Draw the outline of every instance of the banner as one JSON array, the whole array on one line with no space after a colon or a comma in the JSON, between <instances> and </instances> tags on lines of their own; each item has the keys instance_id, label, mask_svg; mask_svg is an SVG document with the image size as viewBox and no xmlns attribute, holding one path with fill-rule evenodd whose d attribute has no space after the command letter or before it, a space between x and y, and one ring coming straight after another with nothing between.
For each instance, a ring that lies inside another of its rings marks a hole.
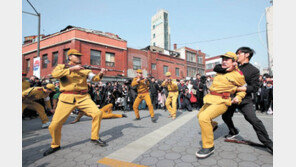
<instances>
[{"instance_id":1,"label":"banner","mask_svg":"<svg viewBox=\"0 0 296 167\"><path fill-rule=\"evenodd\" d=\"M40 57L36 57L35 59L34 57L33 66L33 75L39 78L40 78Z\"/></svg>"}]
</instances>

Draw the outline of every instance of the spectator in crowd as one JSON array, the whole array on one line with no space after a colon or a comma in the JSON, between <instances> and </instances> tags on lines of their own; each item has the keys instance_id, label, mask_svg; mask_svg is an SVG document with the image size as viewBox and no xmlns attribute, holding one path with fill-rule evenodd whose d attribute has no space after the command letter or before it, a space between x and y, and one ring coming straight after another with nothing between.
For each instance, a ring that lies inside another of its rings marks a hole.
<instances>
[{"instance_id":1,"label":"spectator in crowd","mask_svg":"<svg viewBox=\"0 0 296 167\"><path fill-rule=\"evenodd\" d=\"M154 110L158 109L157 108L158 98L158 90L160 89L157 82L156 82L154 77L151 77L150 87L149 91L150 89L150 94L151 100Z\"/></svg>"},{"instance_id":2,"label":"spectator in crowd","mask_svg":"<svg viewBox=\"0 0 296 167\"><path fill-rule=\"evenodd\" d=\"M273 114L272 108L273 94L273 88L272 83L271 81L267 81L265 86L262 87L262 94L263 108L263 112L266 112L266 114Z\"/></svg>"},{"instance_id":3,"label":"spectator in crowd","mask_svg":"<svg viewBox=\"0 0 296 167\"><path fill-rule=\"evenodd\" d=\"M197 99L198 103L198 108L201 108L203 105L204 104L203 101L204 96L206 95L208 90L207 87L206 82L206 78L205 76L201 76L200 79L200 81L198 87Z\"/></svg>"},{"instance_id":4,"label":"spectator in crowd","mask_svg":"<svg viewBox=\"0 0 296 167\"><path fill-rule=\"evenodd\" d=\"M182 104L183 102L181 101L185 100L181 97L184 97L182 95L184 94L186 87L188 90L189 91L188 87L186 86L184 80L180 80L180 84L178 85L178 89L179 93L178 100L179 108L182 109L183 109ZM190 98L189 101L190 103Z\"/></svg>"},{"instance_id":5,"label":"spectator in crowd","mask_svg":"<svg viewBox=\"0 0 296 167\"><path fill-rule=\"evenodd\" d=\"M190 103L191 93L190 95L189 90L187 87L184 89L182 89L181 97L182 99L182 103L181 108L185 110L186 109L191 112L192 110L191 101Z\"/></svg>"}]
</instances>

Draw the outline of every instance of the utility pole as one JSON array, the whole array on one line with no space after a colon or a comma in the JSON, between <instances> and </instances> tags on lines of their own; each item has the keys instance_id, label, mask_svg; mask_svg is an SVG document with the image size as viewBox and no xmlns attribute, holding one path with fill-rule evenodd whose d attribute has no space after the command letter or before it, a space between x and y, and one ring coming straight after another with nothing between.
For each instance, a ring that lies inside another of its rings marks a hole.
<instances>
[{"instance_id":1,"label":"utility pole","mask_svg":"<svg viewBox=\"0 0 296 167\"><path fill-rule=\"evenodd\" d=\"M27 0L27 1L33 9L34 10L36 14L31 13L27 12L22 11L24 12L22 13L30 14L38 17L38 30L37 45L37 57L40 57L40 29L41 25L40 27L41 18L41 14L37 12L33 5L28 1L30 0Z\"/></svg>"}]
</instances>

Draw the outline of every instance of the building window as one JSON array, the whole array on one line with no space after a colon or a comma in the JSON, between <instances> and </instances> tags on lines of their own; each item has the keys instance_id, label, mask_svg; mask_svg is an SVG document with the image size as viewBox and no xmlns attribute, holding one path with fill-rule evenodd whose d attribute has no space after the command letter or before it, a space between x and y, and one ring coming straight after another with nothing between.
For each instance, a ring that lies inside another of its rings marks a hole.
<instances>
[{"instance_id":1,"label":"building window","mask_svg":"<svg viewBox=\"0 0 296 167\"><path fill-rule=\"evenodd\" d=\"M209 63L211 64L206 64L206 69L213 69L213 63Z\"/></svg>"},{"instance_id":2,"label":"building window","mask_svg":"<svg viewBox=\"0 0 296 167\"><path fill-rule=\"evenodd\" d=\"M55 67L58 63L58 52L53 52L52 57L52 67Z\"/></svg>"},{"instance_id":3,"label":"building window","mask_svg":"<svg viewBox=\"0 0 296 167\"><path fill-rule=\"evenodd\" d=\"M114 53L110 53L106 52L106 66L113 67L115 66L115 54Z\"/></svg>"},{"instance_id":4,"label":"building window","mask_svg":"<svg viewBox=\"0 0 296 167\"><path fill-rule=\"evenodd\" d=\"M164 75L167 71L168 73L168 66L164 65L163 68L163 73Z\"/></svg>"},{"instance_id":5,"label":"building window","mask_svg":"<svg viewBox=\"0 0 296 167\"><path fill-rule=\"evenodd\" d=\"M153 25L153 29L155 29L155 25Z\"/></svg>"},{"instance_id":6,"label":"building window","mask_svg":"<svg viewBox=\"0 0 296 167\"><path fill-rule=\"evenodd\" d=\"M154 70L156 70L156 64L152 63L151 68Z\"/></svg>"},{"instance_id":7,"label":"building window","mask_svg":"<svg viewBox=\"0 0 296 167\"><path fill-rule=\"evenodd\" d=\"M176 76L180 77L178 76L180 76L179 72L179 68L175 68L175 72Z\"/></svg>"},{"instance_id":8,"label":"building window","mask_svg":"<svg viewBox=\"0 0 296 167\"><path fill-rule=\"evenodd\" d=\"M155 38L155 34L153 34L153 38Z\"/></svg>"},{"instance_id":9,"label":"building window","mask_svg":"<svg viewBox=\"0 0 296 167\"><path fill-rule=\"evenodd\" d=\"M198 56L198 62L199 64L203 64L203 57Z\"/></svg>"},{"instance_id":10,"label":"building window","mask_svg":"<svg viewBox=\"0 0 296 167\"><path fill-rule=\"evenodd\" d=\"M196 68L192 67L187 67L187 76L190 77L195 77L196 76L196 72L197 72Z\"/></svg>"},{"instance_id":11,"label":"building window","mask_svg":"<svg viewBox=\"0 0 296 167\"><path fill-rule=\"evenodd\" d=\"M134 70L141 69L141 58L135 57L133 57L133 68Z\"/></svg>"},{"instance_id":12,"label":"building window","mask_svg":"<svg viewBox=\"0 0 296 167\"><path fill-rule=\"evenodd\" d=\"M91 57L90 64L93 65L101 65L101 51L93 50L91 50Z\"/></svg>"},{"instance_id":13,"label":"building window","mask_svg":"<svg viewBox=\"0 0 296 167\"><path fill-rule=\"evenodd\" d=\"M186 55L186 60L190 62L194 62L195 64L196 60L196 54L191 52L188 52L187 50Z\"/></svg>"},{"instance_id":14,"label":"building window","mask_svg":"<svg viewBox=\"0 0 296 167\"><path fill-rule=\"evenodd\" d=\"M26 59L26 63L27 67L26 68L26 72L29 72L30 70L30 59Z\"/></svg>"},{"instance_id":15,"label":"building window","mask_svg":"<svg viewBox=\"0 0 296 167\"><path fill-rule=\"evenodd\" d=\"M153 42L153 46L156 46L155 42Z\"/></svg>"},{"instance_id":16,"label":"building window","mask_svg":"<svg viewBox=\"0 0 296 167\"><path fill-rule=\"evenodd\" d=\"M68 63L68 57L67 52L71 49L67 48L69 49L64 49L63 52L63 63L66 64Z\"/></svg>"},{"instance_id":17,"label":"building window","mask_svg":"<svg viewBox=\"0 0 296 167\"><path fill-rule=\"evenodd\" d=\"M49 61L48 62L48 58L47 54L43 54L45 55L42 55L42 68L47 68L47 65Z\"/></svg>"},{"instance_id":18,"label":"building window","mask_svg":"<svg viewBox=\"0 0 296 167\"><path fill-rule=\"evenodd\" d=\"M203 69L199 69L199 73L200 75L204 75L204 70Z\"/></svg>"}]
</instances>

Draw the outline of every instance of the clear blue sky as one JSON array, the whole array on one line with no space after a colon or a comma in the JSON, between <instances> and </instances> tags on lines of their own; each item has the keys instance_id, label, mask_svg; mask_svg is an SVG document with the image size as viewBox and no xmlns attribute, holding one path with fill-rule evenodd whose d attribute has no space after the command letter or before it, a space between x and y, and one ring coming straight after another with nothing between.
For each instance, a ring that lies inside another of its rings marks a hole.
<instances>
[{"instance_id":1,"label":"clear blue sky","mask_svg":"<svg viewBox=\"0 0 296 167\"><path fill-rule=\"evenodd\" d=\"M263 67L267 67L266 33L265 32L248 36L215 41L194 43L195 42L242 35L257 32L260 19L263 14L264 16L259 27L259 31L266 29L265 14L265 8L270 6L269 0L104 0L49 0L29 0L41 15L41 34L49 34L57 32L69 25L109 32L117 34L128 42L128 47L139 49L150 45L150 31L151 17L160 9L166 9L169 13L169 24L171 31L171 47L176 42L180 48L185 43L191 43L184 45L194 49L199 49L211 56L219 55L229 51L235 52L238 47L243 46L249 46L257 52L251 62L253 63L257 62ZM37 34L37 17L22 13L22 37ZM35 13L26 0L22 0L22 11ZM261 41L259 35L262 39Z\"/></svg>"}]
</instances>

